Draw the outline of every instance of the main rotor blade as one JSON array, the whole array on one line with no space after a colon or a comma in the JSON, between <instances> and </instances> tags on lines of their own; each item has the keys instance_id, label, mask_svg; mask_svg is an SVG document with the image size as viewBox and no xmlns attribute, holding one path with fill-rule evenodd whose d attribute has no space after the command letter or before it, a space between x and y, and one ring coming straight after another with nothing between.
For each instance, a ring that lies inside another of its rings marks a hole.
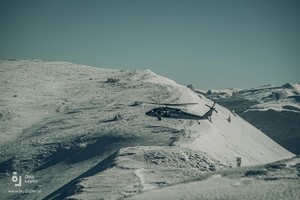
<instances>
[{"instance_id":1,"label":"main rotor blade","mask_svg":"<svg viewBox=\"0 0 300 200\"><path fill-rule=\"evenodd\" d=\"M142 102L141 100L141 104L142 103L152 104L159 105L159 103L153 102Z\"/></svg>"},{"instance_id":2,"label":"main rotor blade","mask_svg":"<svg viewBox=\"0 0 300 200\"><path fill-rule=\"evenodd\" d=\"M177 103L179 104L173 103L175 104L171 103L164 103L161 105L172 106L180 106L191 105L195 105L199 103Z\"/></svg>"},{"instance_id":3,"label":"main rotor blade","mask_svg":"<svg viewBox=\"0 0 300 200\"><path fill-rule=\"evenodd\" d=\"M195 105L199 103L163 103L149 102L143 102L141 103L153 104L158 105L173 106L180 106L191 105Z\"/></svg>"}]
</instances>

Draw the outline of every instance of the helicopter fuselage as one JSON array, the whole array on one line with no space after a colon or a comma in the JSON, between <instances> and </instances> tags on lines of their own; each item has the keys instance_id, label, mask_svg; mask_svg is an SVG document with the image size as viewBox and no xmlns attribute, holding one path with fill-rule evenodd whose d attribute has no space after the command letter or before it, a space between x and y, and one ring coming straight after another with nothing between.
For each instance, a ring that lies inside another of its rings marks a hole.
<instances>
[{"instance_id":1,"label":"helicopter fuselage","mask_svg":"<svg viewBox=\"0 0 300 200\"><path fill-rule=\"evenodd\" d=\"M180 109L167 107L158 107L160 108L155 108L145 113L146 115L156 117L159 119L157 120L161 120L161 118L167 118L184 119L199 120L204 119L208 119L205 117L189 113L186 112Z\"/></svg>"}]
</instances>

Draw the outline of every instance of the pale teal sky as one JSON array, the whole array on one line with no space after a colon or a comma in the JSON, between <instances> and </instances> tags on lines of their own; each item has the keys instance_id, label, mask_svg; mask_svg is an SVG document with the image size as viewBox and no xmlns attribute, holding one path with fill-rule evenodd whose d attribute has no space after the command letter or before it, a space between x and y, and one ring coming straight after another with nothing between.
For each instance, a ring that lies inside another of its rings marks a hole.
<instances>
[{"instance_id":1,"label":"pale teal sky","mask_svg":"<svg viewBox=\"0 0 300 200\"><path fill-rule=\"evenodd\" d=\"M159 74L170 78L179 83L186 85L190 83L200 89L236 87L247 88L269 83L279 85L289 82L300 82L300 0L183 0L179 1L173 0L86 0L82 1L72 0L42 0L30 1L0 0L0 59L14 58L19 59L32 59L36 58L65 61L101 67L129 69L142 69L147 68Z\"/></svg>"}]
</instances>

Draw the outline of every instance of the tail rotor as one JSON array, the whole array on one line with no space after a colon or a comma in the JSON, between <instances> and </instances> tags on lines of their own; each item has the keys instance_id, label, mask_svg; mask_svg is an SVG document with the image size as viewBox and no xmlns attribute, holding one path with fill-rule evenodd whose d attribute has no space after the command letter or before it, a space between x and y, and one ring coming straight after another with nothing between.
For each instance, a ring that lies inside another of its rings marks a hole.
<instances>
[{"instance_id":1,"label":"tail rotor","mask_svg":"<svg viewBox=\"0 0 300 200\"><path fill-rule=\"evenodd\" d=\"M211 111L216 111L214 112L218 113L216 109L215 107L214 109L215 103L214 101L213 106L210 106L206 104L205 105L210 108Z\"/></svg>"}]
</instances>

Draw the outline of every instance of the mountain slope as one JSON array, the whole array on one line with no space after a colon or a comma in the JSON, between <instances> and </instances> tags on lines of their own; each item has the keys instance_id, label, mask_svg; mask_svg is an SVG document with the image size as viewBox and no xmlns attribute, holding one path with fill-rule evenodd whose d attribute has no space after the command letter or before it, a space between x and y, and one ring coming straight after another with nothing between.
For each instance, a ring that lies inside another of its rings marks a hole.
<instances>
[{"instance_id":1,"label":"mountain slope","mask_svg":"<svg viewBox=\"0 0 300 200\"><path fill-rule=\"evenodd\" d=\"M299 190L300 184L299 180L300 160L299 156L294 158L285 160L270 164L251 167L244 167L232 170L232 169L215 172L205 176L200 177L192 182L174 185L146 192L127 198L132 200L136 199L140 200L147 199L162 199L166 200L171 199L171 200L182 199L229 199L233 200L248 199L273 200L280 199L291 200L300 199L300 192Z\"/></svg>"},{"instance_id":2,"label":"mountain slope","mask_svg":"<svg viewBox=\"0 0 300 200\"><path fill-rule=\"evenodd\" d=\"M214 90L210 90L209 92L205 92L205 96L234 111L243 118L255 126L281 145L290 151L296 154L300 154L300 123L299 125L300 117L300 84L286 84L280 87L277 87L270 85L263 86L251 89L240 90L236 89Z\"/></svg>"},{"instance_id":3,"label":"mountain slope","mask_svg":"<svg viewBox=\"0 0 300 200\"><path fill-rule=\"evenodd\" d=\"M182 108L192 113L203 115L207 110L206 104L212 105L212 101L198 95L191 90L168 79L157 75L148 70L134 70L130 71L96 68L62 62L35 60L0 61L1 91L0 103L1 107L0 162L1 174L0 179L1 197L8 199L22 198L27 199L57 199L70 197L75 198L92 199L97 198L114 199L188 180L198 175L236 165L236 157L242 157L242 165L252 165L272 162L294 156L240 117L232 115L231 122L227 121L230 111L216 104L217 114L212 115L212 122L202 120L200 126L196 121L186 120L164 119L160 122L155 118L148 117L144 113L153 108L153 105L135 104L134 101L149 101L173 103L196 102L197 105ZM23 177L22 187L16 187L11 180L13 171ZM26 177L35 177L32 183L26 183Z\"/></svg>"}]
</instances>

